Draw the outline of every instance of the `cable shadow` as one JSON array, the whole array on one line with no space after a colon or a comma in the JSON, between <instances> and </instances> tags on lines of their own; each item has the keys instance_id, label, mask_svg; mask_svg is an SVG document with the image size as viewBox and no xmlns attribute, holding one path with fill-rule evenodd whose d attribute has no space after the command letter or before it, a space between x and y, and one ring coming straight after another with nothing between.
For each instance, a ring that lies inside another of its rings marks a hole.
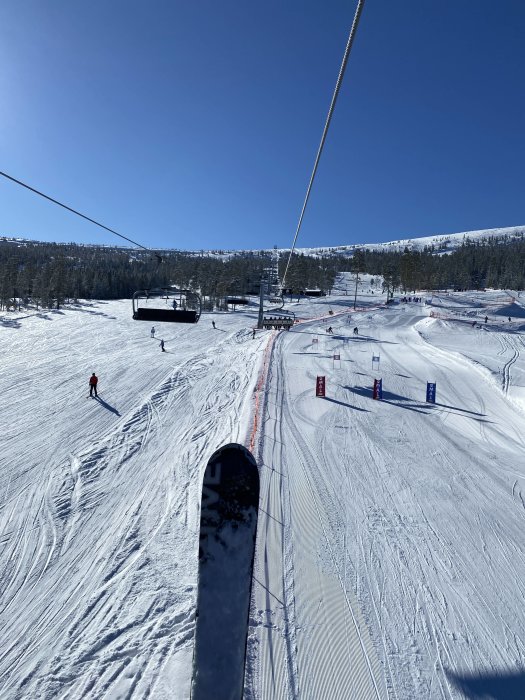
<instances>
[{"instance_id":1,"label":"cable shadow","mask_svg":"<svg viewBox=\"0 0 525 700\"><path fill-rule=\"evenodd\" d=\"M487 415L485 414L468 410L460 407L452 406L436 402L433 405L443 408L445 408L459 411L477 416L481 416L483 417Z\"/></svg>"},{"instance_id":2,"label":"cable shadow","mask_svg":"<svg viewBox=\"0 0 525 700\"><path fill-rule=\"evenodd\" d=\"M382 340L380 340L371 336L357 335L352 335L351 338L356 341L367 342L373 342L379 344L390 344L394 345L399 344L398 342Z\"/></svg>"},{"instance_id":3,"label":"cable shadow","mask_svg":"<svg viewBox=\"0 0 525 700\"><path fill-rule=\"evenodd\" d=\"M397 403L397 402L385 399L383 391L383 397L381 400L382 402L398 407L425 415L430 415L430 411L425 411L420 408L419 404L409 404ZM404 399L407 400L409 399Z\"/></svg>"},{"instance_id":4,"label":"cable shadow","mask_svg":"<svg viewBox=\"0 0 525 700\"><path fill-rule=\"evenodd\" d=\"M264 513L266 516L270 518L276 522L280 525L283 526L283 522L279 520L273 516L265 510L263 508L259 507L259 511L260 513Z\"/></svg>"},{"instance_id":5,"label":"cable shadow","mask_svg":"<svg viewBox=\"0 0 525 700\"><path fill-rule=\"evenodd\" d=\"M364 409L348 403L344 402L328 397L324 396L326 397L320 397L322 398L326 401L327 401L353 409L357 411L364 412L369 412L368 409Z\"/></svg>"},{"instance_id":6,"label":"cable shadow","mask_svg":"<svg viewBox=\"0 0 525 700\"><path fill-rule=\"evenodd\" d=\"M111 320L115 320L118 318L117 317L110 315L105 312L101 311L95 311L90 309L84 308L75 308L74 311L91 315L96 316L102 316Z\"/></svg>"},{"instance_id":7,"label":"cable shadow","mask_svg":"<svg viewBox=\"0 0 525 700\"><path fill-rule=\"evenodd\" d=\"M383 390L381 402L408 410L426 415L429 415L429 411L422 410L421 404L415 403L403 403L406 402L414 402L411 398L399 395ZM372 387L354 387L346 386L345 388L354 393L364 397L373 399L373 392Z\"/></svg>"},{"instance_id":8,"label":"cable shadow","mask_svg":"<svg viewBox=\"0 0 525 700\"><path fill-rule=\"evenodd\" d=\"M285 603L269 590L269 588L260 581L258 579L256 576L253 576L253 580L257 582L261 587L262 588L267 591L268 594L277 601L280 605L284 607Z\"/></svg>"},{"instance_id":9,"label":"cable shadow","mask_svg":"<svg viewBox=\"0 0 525 700\"><path fill-rule=\"evenodd\" d=\"M263 463L259 465L261 466L259 467L264 468L271 472L276 474L281 477L286 478L288 478L286 474L278 470L271 466L270 466ZM273 441L279 444L284 444L280 442L275 440Z\"/></svg>"}]
</instances>

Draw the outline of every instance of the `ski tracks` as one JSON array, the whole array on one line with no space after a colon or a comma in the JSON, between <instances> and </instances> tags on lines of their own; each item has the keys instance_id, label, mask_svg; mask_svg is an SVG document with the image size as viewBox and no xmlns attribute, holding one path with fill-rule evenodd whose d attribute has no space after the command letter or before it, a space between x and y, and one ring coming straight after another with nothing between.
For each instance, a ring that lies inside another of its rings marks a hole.
<instances>
[{"instance_id":1,"label":"ski tracks","mask_svg":"<svg viewBox=\"0 0 525 700\"><path fill-rule=\"evenodd\" d=\"M132 698L172 698L174 690L168 679L180 675L176 659L193 641L195 576L188 577L188 560L196 560L197 526L201 466L205 465L208 445L237 439L248 427L235 419L256 373L258 350L246 341L248 329L224 337L220 353L215 347L171 369L155 390L96 441L92 447L74 453L57 465L41 465L48 476L42 488L35 482L15 498L5 500L0 511L0 529L4 546L0 556L0 631L7 642L0 652L0 695L4 698L102 698L110 695ZM49 594L53 589L60 590L59 598Z\"/></svg>"},{"instance_id":2,"label":"ski tracks","mask_svg":"<svg viewBox=\"0 0 525 700\"><path fill-rule=\"evenodd\" d=\"M297 410L304 422L304 402L310 400L303 392L290 401L294 379L286 369L283 347L286 341L281 337L276 344L270 374L264 437L262 478L267 482L261 507L256 567L255 592L256 621L251 644L259 651L258 668L253 674L260 679L257 685L252 682L251 691L255 698L375 698L386 697L376 684L375 675L380 673L377 660L369 643L363 636L363 624L347 589L341 565L332 546L334 536L338 541L344 536L336 518L330 516L336 508L333 492L324 480L320 466L324 458L312 449L311 441L296 428ZM318 422L310 421L311 428L318 427ZM286 678L282 677L282 669L287 669Z\"/></svg>"},{"instance_id":3,"label":"ski tracks","mask_svg":"<svg viewBox=\"0 0 525 700\"><path fill-rule=\"evenodd\" d=\"M502 391L507 395L512 384L511 377L511 367L517 362L520 357L520 347L522 347L522 340L513 338L510 334L498 334L498 339L502 347L501 354L506 354L510 353L511 357L504 363L502 370Z\"/></svg>"}]
</instances>

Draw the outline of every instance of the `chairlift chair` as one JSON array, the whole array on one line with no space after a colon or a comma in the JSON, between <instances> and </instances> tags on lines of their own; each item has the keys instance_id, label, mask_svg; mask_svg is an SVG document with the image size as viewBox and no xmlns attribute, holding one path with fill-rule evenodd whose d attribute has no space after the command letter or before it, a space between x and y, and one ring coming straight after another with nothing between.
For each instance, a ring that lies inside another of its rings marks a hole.
<instances>
[{"instance_id":1,"label":"chairlift chair","mask_svg":"<svg viewBox=\"0 0 525 700\"><path fill-rule=\"evenodd\" d=\"M192 290L173 287L148 290L146 289L135 292L132 297L133 319L142 321L155 322L198 323L202 309L201 296ZM148 305L149 300L153 301L153 306ZM160 305L163 300L165 305Z\"/></svg>"}]
</instances>

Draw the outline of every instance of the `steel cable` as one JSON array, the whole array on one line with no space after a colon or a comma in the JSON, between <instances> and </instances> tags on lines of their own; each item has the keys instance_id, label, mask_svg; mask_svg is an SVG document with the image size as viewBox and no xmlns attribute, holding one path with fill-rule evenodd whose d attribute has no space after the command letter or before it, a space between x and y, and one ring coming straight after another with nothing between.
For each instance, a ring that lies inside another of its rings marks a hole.
<instances>
[{"instance_id":1,"label":"steel cable","mask_svg":"<svg viewBox=\"0 0 525 700\"><path fill-rule=\"evenodd\" d=\"M85 215L72 208L45 194L21 181L5 173L0 171L0 175L6 178L61 207L86 220L102 228L142 249L152 252L151 250L127 237L108 227ZM156 253L153 254L160 258L160 256Z\"/></svg>"},{"instance_id":2,"label":"steel cable","mask_svg":"<svg viewBox=\"0 0 525 700\"><path fill-rule=\"evenodd\" d=\"M328 114L309 183L297 227L280 288L284 289L286 278L301 226L320 159L330 124L337 99L350 53L365 0L359 0L354 17L342 62L333 95Z\"/></svg>"}]
</instances>

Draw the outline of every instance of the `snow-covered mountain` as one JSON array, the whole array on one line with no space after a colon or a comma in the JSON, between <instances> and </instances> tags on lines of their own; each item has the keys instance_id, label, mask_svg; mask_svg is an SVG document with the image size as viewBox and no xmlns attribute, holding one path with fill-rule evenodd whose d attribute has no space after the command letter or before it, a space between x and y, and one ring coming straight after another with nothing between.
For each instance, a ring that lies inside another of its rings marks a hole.
<instances>
[{"instance_id":1,"label":"snow-covered mountain","mask_svg":"<svg viewBox=\"0 0 525 700\"><path fill-rule=\"evenodd\" d=\"M516 238L525 236L525 226L508 227L447 234L439 234L432 236L408 238L381 243L352 244L336 246L302 247L295 248L297 252L307 255L345 255L352 256L357 249L379 250L383 249L401 251L406 248L418 250L433 246L436 254L441 254L451 252L468 240L474 241L483 239L499 237ZM193 251L193 254L199 255L203 254L227 259L236 254L255 252L251 249L234 250L230 249ZM30 243L42 243L38 241L16 237L1 236L0 241L13 242L23 245ZM129 246L122 246L83 244L87 246L129 249ZM281 254L289 252L290 248L280 248L276 250ZM155 249L162 253L178 249ZM270 253L274 251L274 248L268 249L261 248L256 251L263 250ZM186 252L191 254L191 251L180 251Z\"/></svg>"},{"instance_id":2,"label":"snow-covered mountain","mask_svg":"<svg viewBox=\"0 0 525 700\"><path fill-rule=\"evenodd\" d=\"M417 237L378 243L351 244L347 245L311 247L297 247L295 252L313 256L328 255L352 256L358 249L402 251L406 248L413 250L422 250L426 247L432 247L437 255L451 252L468 240L477 241L484 239L505 237L511 239L525 236L525 226L515 226L502 228L488 229L448 234L438 234L433 236ZM249 250L234 251L230 250L222 250L220 251L206 251L206 254L215 255L222 257L230 257L235 254L253 252ZM285 254L289 252L290 248L278 248L280 249L265 249L265 252L271 253L275 250L280 254Z\"/></svg>"},{"instance_id":3,"label":"snow-covered mountain","mask_svg":"<svg viewBox=\"0 0 525 700\"><path fill-rule=\"evenodd\" d=\"M482 230L404 239L375 244L360 244L345 246L313 248L301 248L297 251L307 254L328 254L353 255L356 249L380 250L384 249L396 251L402 251L406 248L413 250L422 250L426 247L433 247L436 254L450 253L469 239L472 242L490 238L505 237L509 239L525 236L525 226L510 227Z\"/></svg>"}]
</instances>

